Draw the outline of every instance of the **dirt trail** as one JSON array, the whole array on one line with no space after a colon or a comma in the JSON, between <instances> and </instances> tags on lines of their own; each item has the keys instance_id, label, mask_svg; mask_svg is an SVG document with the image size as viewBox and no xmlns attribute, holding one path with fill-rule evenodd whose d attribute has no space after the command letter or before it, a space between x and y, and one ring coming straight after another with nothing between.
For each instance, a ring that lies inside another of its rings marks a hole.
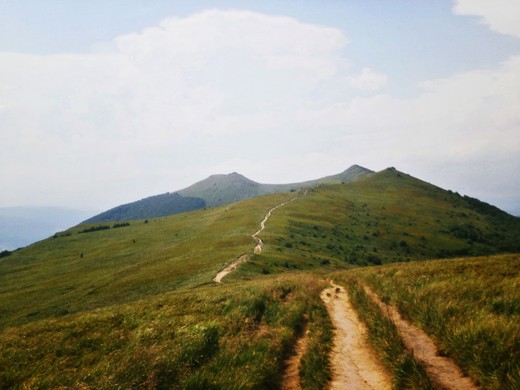
<instances>
[{"instance_id":1,"label":"dirt trail","mask_svg":"<svg viewBox=\"0 0 520 390\"><path fill-rule=\"evenodd\" d=\"M264 218L260 223L260 229L252 235L252 237L257 243L254 249L254 254L260 254L262 251L263 241L257 236L265 229L265 225L267 221L271 216L272 212L288 203L293 201L298 198L295 197L290 200L286 202L284 202L270 209Z\"/></svg>"},{"instance_id":2,"label":"dirt trail","mask_svg":"<svg viewBox=\"0 0 520 390\"><path fill-rule=\"evenodd\" d=\"M383 312L387 314L396 326L406 346L414 355L418 360L422 361L431 380L444 389L451 390L473 390L478 388L472 379L464 375L454 361L446 357L439 356L437 347L429 336L422 330L403 319L396 308L383 302L379 297L366 286L364 288L369 297L380 307Z\"/></svg>"},{"instance_id":3,"label":"dirt trail","mask_svg":"<svg viewBox=\"0 0 520 390\"><path fill-rule=\"evenodd\" d=\"M304 329L302 336L298 339L296 343L294 352L285 363L286 368L284 374L281 390L301 390L299 371L300 370L301 362L302 357L306 351L308 342L308 324Z\"/></svg>"},{"instance_id":4,"label":"dirt trail","mask_svg":"<svg viewBox=\"0 0 520 390\"><path fill-rule=\"evenodd\" d=\"M366 330L350 303L348 295L342 287L331 282L332 287L326 289L322 292L321 297L325 304L334 327L334 343L331 357L332 373L331 390L355 389L375 389L380 390L391 389L391 380L382 365L376 358L367 341Z\"/></svg>"},{"instance_id":5,"label":"dirt trail","mask_svg":"<svg viewBox=\"0 0 520 390\"><path fill-rule=\"evenodd\" d=\"M260 254L262 250L263 242L258 236L265 228L266 221L271 217L273 211L283 206L288 203L293 201L298 198L295 197L290 200L280 204L270 209L264 218L260 223L260 229L251 236L256 241L256 245L253 251L254 254ZM213 281L217 283L221 283L222 279L227 275L232 272L241 264L247 261L251 254L243 254L237 258L225 268L217 273L217 274Z\"/></svg>"},{"instance_id":6,"label":"dirt trail","mask_svg":"<svg viewBox=\"0 0 520 390\"><path fill-rule=\"evenodd\" d=\"M247 261L250 255L251 254L243 254L235 260L225 268L219 272L217 274L213 281L217 283L221 283L221 280L228 274L233 271L241 264Z\"/></svg>"}]
</instances>

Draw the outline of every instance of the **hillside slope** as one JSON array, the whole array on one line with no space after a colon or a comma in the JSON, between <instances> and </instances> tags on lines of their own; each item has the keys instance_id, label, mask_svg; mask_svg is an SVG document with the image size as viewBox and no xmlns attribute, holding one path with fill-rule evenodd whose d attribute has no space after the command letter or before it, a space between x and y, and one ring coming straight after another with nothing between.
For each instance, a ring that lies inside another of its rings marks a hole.
<instances>
[{"instance_id":1,"label":"hillside slope","mask_svg":"<svg viewBox=\"0 0 520 390\"><path fill-rule=\"evenodd\" d=\"M331 337L330 323L318 301L327 276L333 271L350 269L354 266L464 255L476 255L505 252L519 252L520 220L488 204L444 190L393 169L387 169L345 184L322 184L305 191L266 195L223 206L165 217L131 221L127 224L99 223L75 227L0 259L0 388L56 388L60 387L123 388L273 388L279 385L284 360L307 318L309 324L310 350L305 368L309 382L321 376L319 389L328 379L327 360ZM222 285L211 282L217 272L245 252L250 254L249 260L228 276ZM260 236L264 244L262 254L252 255L255 242L251 237L269 210L283 203L272 214Z\"/></svg>"},{"instance_id":2,"label":"hillside slope","mask_svg":"<svg viewBox=\"0 0 520 390\"><path fill-rule=\"evenodd\" d=\"M442 189L393 169L366 175L354 182L344 185L327 185L309 190L307 195L279 210L270 221L269 228L262 238L267 247L257 261L264 262L256 267L280 271L294 267L305 268L318 264L339 266L344 265L371 265L425 259L513 252L520 252L520 218L512 216L486 203ZM249 264L240 271L246 273L254 264Z\"/></svg>"},{"instance_id":3,"label":"hillside slope","mask_svg":"<svg viewBox=\"0 0 520 390\"><path fill-rule=\"evenodd\" d=\"M237 256L250 250L254 243L251 237L259 222L271 207L288 199L288 194L279 194L220 207L154 219L130 221L129 225L100 223L89 225L80 225L22 249L0 259L0 328L7 324L31 322L37 319L90 310L112 304L125 303L167 291L189 288L205 283L209 283L222 266Z\"/></svg>"},{"instance_id":4,"label":"hillside slope","mask_svg":"<svg viewBox=\"0 0 520 390\"><path fill-rule=\"evenodd\" d=\"M153 218L176 214L189 211L197 210L206 207L206 203L203 199L194 197L182 196L177 193L167 193L165 194L157 195L127 204L121 205L99 214L84 221L83 224L98 222L115 222L128 221L138 219Z\"/></svg>"},{"instance_id":5,"label":"hillside slope","mask_svg":"<svg viewBox=\"0 0 520 390\"><path fill-rule=\"evenodd\" d=\"M339 174L305 182L288 184L262 184L251 180L237 173L213 175L184 189L171 193L153 196L134 202L113 208L95 216L83 222L84 223L119 221L167 216L208 207L220 206L263 195L293 191L303 188L309 188L321 184L345 183L353 181L359 177L372 171L362 167L355 165Z\"/></svg>"},{"instance_id":6,"label":"hillside slope","mask_svg":"<svg viewBox=\"0 0 520 390\"><path fill-rule=\"evenodd\" d=\"M513 217L490 205L439 188L392 169L366 175L354 182L345 184L324 184L308 191L268 195L214 208L154 219L133 221L128 224L105 224L81 225L0 259L0 324L25 322L66 312L71 313L115 303L128 302L148 295L210 283L222 266L244 253L251 253L255 243L251 236L267 212L273 207L296 196L296 200L275 211L260 236L265 245L262 254L254 256L234 274L226 278L250 278L263 274L310 269L346 268L355 265L368 265L411 260L520 251L520 218Z\"/></svg>"}]
</instances>

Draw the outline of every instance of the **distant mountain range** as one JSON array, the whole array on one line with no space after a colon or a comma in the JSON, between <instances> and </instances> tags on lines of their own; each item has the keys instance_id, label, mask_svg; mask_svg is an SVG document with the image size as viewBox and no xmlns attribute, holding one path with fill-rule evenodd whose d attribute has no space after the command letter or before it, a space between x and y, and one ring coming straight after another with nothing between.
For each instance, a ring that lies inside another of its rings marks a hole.
<instances>
[{"instance_id":1,"label":"distant mountain range","mask_svg":"<svg viewBox=\"0 0 520 390\"><path fill-rule=\"evenodd\" d=\"M7 250L13 250L17 248L23 247L37 241L47 238L56 232L66 229L79 223L85 218L92 214L92 211L83 211L70 209L46 207L12 207L8 208L0 208L0 251Z\"/></svg>"},{"instance_id":2,"label":"distant mountain range","mask_svg":"<svg viewBox=\"0 0 520 390\"><path fill-rule=\"evenodd\" d=\"M242 200L268 194L287 192L304 188L310 188L322 184L336 184L352 182L361 176L374 171L357 165L353 165L342 173L305 182L286 184L262 184L249 179L238 173L213 175L186 188L173 193L169 193L148 197L138 201L118 206L88 219L82 223L110 222L116 222L165 216L203 208L219 206L236 202Z\"/></svg>"}]
</instances>

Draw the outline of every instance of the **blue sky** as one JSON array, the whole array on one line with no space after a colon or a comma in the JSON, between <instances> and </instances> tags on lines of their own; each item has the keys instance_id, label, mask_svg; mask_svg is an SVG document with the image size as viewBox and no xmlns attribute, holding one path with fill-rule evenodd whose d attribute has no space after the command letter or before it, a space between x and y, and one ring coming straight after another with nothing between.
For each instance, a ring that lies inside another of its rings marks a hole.
<instances>
[{"instance_id":1,"label":"blue sky","mask_svg":"<svg viewBox=\"0 0 520 390\"><path fill-rule=\"evenodd\" d=\"M520 9L515 0L411 1L407 0L305 1L22 1L0 0L0 130L4 150L0 156L0 179L9 190L0 194L1 207L47 205L101 210L150 195L180 189L211 174L238 171L256 181L273 183L305 180L342 171L354 163L376 170L392 165L419 178L479 198L514 212L520 212L520 59Z\"/></svg>"}]
</instances>

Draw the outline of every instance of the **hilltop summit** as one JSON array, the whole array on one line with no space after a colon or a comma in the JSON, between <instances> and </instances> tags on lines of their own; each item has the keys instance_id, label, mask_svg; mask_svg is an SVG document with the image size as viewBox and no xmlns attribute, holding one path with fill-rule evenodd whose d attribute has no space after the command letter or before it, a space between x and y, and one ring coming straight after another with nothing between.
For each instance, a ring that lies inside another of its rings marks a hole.
<instances>
[{"instance_id":1,"label":"hilltop summit","mask_svg":"<svg viewBox=\"0 0 520 390\"><path fill-rule=\"evenodd\" d=\"M173 193L152 196L138 201L116 207L84 221L86 223L116 221L123 221L171 215L203 208L219 206L262 195L285 192L311 187L322 184L338 184L351 182L363 175L374 172L358 165L354 165L341 173L305 182L286 184L262 184L254 181L236 172L225 174L215 174L186 188Z\"/></svg>"}]
</instances>

